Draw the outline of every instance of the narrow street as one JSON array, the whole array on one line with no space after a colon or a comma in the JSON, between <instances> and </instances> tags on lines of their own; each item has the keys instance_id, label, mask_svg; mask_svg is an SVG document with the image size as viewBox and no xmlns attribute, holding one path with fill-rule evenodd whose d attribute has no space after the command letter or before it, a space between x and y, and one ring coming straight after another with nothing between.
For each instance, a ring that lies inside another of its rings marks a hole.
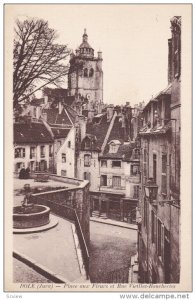
<instances>
[{"instance_id":1,"label":"narrow street","mask_svg":"<svg viewBox=\"0 0 196 300\"><path fill-rule=\"evenodd\" d=\"M133 256L136 252L137 232L138 231L134 230L95 222L90 221L90 234L91 238L90 247L90 274L91 282L101 282L105 275L113 271L128 267L129 265L132 254Z\"/></svg>"}]
</instances>

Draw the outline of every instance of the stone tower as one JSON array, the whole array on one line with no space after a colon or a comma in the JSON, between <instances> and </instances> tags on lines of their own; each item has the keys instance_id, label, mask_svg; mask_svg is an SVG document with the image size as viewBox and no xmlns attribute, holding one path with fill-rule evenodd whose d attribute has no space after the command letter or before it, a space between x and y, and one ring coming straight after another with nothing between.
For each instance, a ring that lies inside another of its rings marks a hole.
<instances>
[{"instance_id":1,"label":"stone tower","mask_svg":"<svg viewBox=\"0 0 196 300\"><path fill-rule=\"evenodd\" d=\"M99 113L99 108L103 102L103 82L102 59L102 52L99 51L97 57L94 57L94 49L89 45L88 40L88 36L85 28L81 45L76 49L75 54L73 52L70 57L70 66L68 76L68 88L70 96L75 96L76 100L83 102L83 108L93 112Z\"/></svg>"}]
</instances>

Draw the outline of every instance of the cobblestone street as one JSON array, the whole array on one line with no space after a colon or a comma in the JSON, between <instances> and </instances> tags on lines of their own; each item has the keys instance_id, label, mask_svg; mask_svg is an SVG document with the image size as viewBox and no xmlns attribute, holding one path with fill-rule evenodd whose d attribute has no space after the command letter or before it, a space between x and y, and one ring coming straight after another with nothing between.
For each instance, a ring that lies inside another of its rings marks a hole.
<instances>
[{"instance_id":1,"label":"cobblestone street","mask_svg":"<svg viewBox=\"0 0 196 300\"><path fill-rule=\"evenodd\" d=\"M91 221L90 224L91 239L90 248L90 277L92 282L99 282L100 278L105 274L128 266L130 262L131 256L135 254L136 252L137 231L135 230L105 224L97 223Z\"/></svg>"}]
</instances>

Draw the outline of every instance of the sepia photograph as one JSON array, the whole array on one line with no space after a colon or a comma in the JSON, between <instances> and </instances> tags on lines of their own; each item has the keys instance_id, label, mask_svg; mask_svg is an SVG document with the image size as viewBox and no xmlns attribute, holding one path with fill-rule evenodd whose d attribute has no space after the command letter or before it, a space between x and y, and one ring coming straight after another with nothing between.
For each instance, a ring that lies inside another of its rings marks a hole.
<instances>
[{"instance_id":1,"label":"sepia photograph","mask_svg":"<svg viewBox=\"0 0 196 300\"><path fill-rule=\"evenodd\" d=\"M192 48L192 4L14 4L4 4L5 145L4 256L4 288L6 292L41 291L168 291L192 291L192 244L191 145L192 67L191 62Z\"/></svg>"}]
</instances>

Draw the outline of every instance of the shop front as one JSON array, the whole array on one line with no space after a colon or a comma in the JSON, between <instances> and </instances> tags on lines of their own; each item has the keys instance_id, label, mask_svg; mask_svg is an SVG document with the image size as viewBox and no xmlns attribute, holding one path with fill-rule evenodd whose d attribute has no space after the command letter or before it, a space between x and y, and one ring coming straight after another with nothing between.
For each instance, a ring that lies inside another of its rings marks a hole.
<instances>
[{"instance_id":1,"label":"shop front","mask_svg":"<svg viewBox=\"0 0 196 300\"><path fill-rule=\"evenodd\" d=\"M97 217L103 217L118 221L121 221L134 224L136 223L136 214L137 200L133 199L126 198L124 197L124 193L120 194L111 193L95 192L91 192L90 194L90 198L91 216L93 216L96 214Z\"/></svg>"}]
</instances>

